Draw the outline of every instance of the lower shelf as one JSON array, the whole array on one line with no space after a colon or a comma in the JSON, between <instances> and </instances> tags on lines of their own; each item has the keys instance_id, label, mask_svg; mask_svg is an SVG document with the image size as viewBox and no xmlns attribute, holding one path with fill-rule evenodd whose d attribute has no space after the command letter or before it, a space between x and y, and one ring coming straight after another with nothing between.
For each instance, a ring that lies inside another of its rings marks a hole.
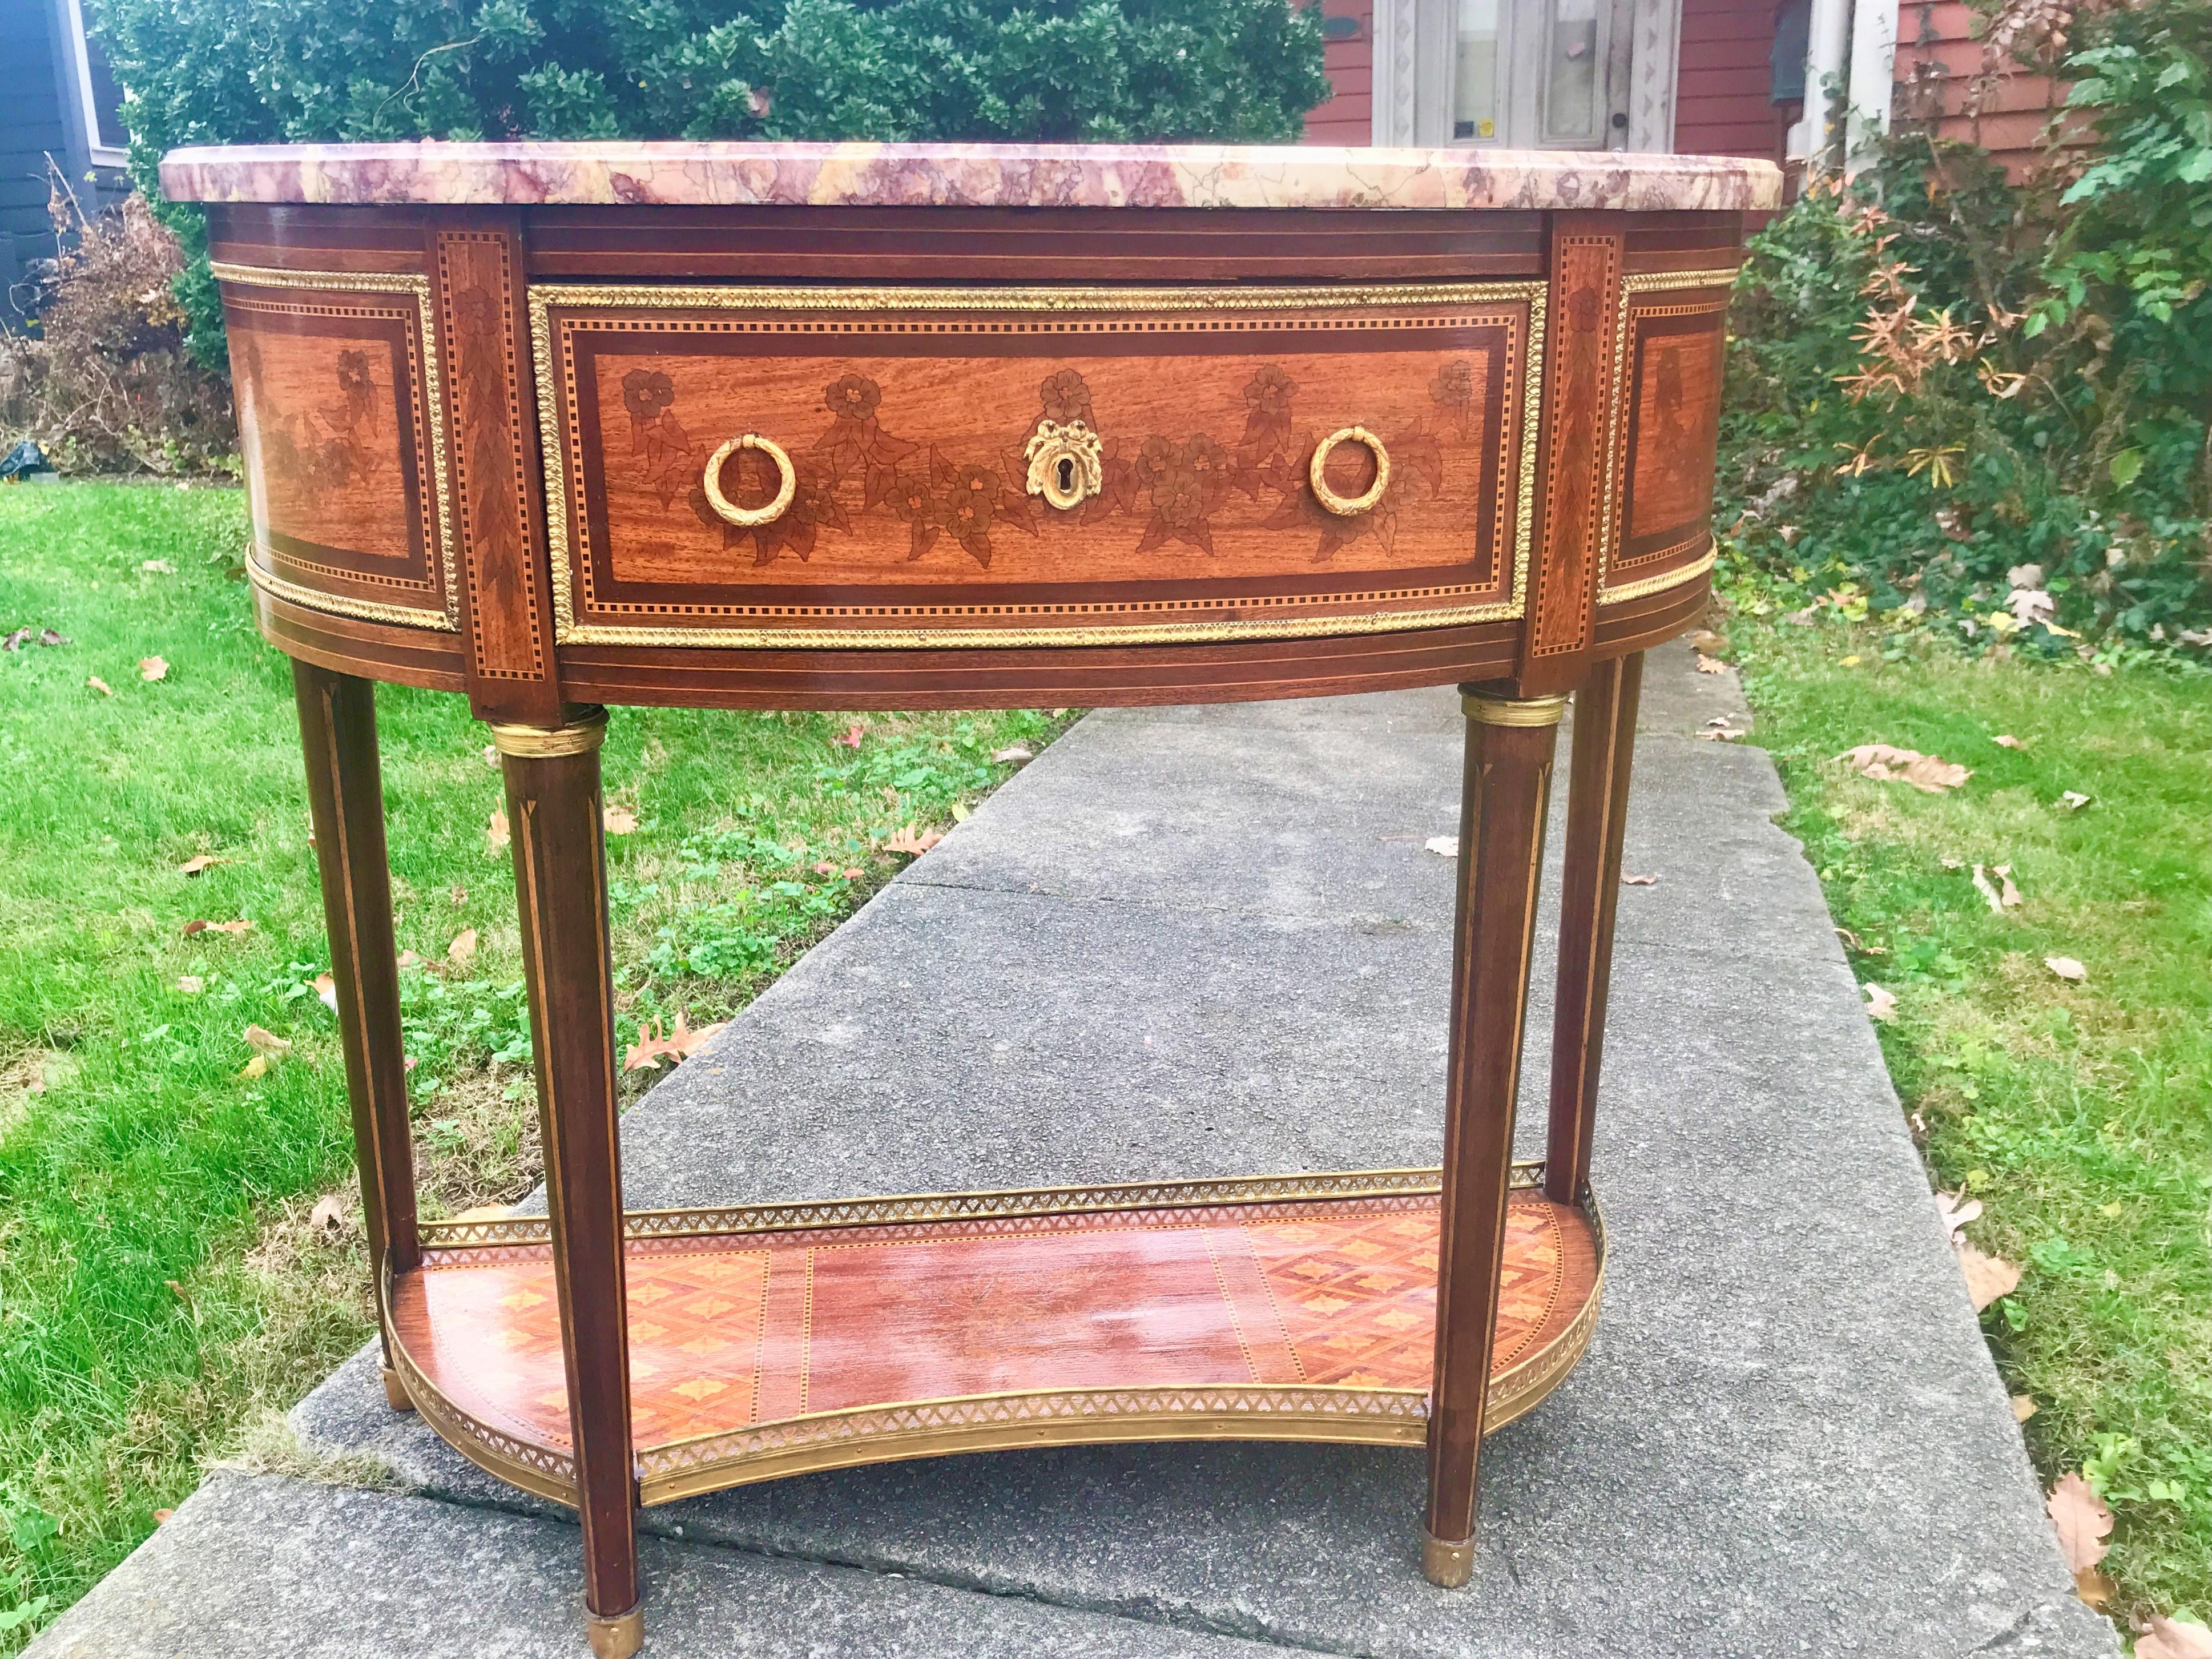
<instances>
[{"instance_id":1,"label":"lower shelf","mask_svg":"<svg viewBox=\"0 0 2212 1659\"><path fill-rule=\"evenodd\" d=\"M1439 1186L1435 1170L1193 1182L631 1214L626 1252L633 1425L641 1500L649 1503L811 1470L974 1450L1126 1440L1237 1438L1421 1443L1433 1358ZM526 1490L573 1502L574 1471L550 1232L543 1218L425 1224L422 1266L390 1277L385 1289L402 1383L426 1418L465 1455ZM1500 1291L1488 1426L1509 1421L1556 1387L1588 1345L1602 1287L1605 1244L1596 1210L1546 1200L1536 1164L1516 1166Z\"/></svg>"}]
</instances>

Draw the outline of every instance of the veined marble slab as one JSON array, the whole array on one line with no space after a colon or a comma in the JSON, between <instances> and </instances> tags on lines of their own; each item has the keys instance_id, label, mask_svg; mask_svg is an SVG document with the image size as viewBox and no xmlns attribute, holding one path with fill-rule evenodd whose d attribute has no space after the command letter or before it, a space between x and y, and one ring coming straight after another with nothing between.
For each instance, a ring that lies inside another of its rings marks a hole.
<instances>
[{"instance_id":1,"label":"veined marble slab","mask_svg":"<svg viewBox=\"0 0 2212 1659\"><path fill-rule=\"evenodd\" d=\"M1462 210L1762 210L1780 205L1781 173L1763 160L1638 153L1281 147L907 143L551 143L210 146L174 150L161 164L161 187L173 200L287 204L428 204Z\"/></svg>"}]
</instances>

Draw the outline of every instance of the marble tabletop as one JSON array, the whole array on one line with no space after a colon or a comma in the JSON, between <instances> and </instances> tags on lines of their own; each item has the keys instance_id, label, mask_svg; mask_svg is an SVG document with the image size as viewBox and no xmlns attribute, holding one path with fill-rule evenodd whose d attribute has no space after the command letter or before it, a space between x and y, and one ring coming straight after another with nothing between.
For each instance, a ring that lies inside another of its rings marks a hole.
<instances>
[{"instance_id":1,"label":"marble tabletop","mask_svg":"<svg viewBox=\"0 0 2212 1659\"><path fill-rule=\"evenodd\" d=\"M1600 151L1135 145L635 142L454 143L425 143L184 148L168 154L159 169L163 191L172 200L271 204L426 204L1472 210L1764 210L1779 206L1782 176L1771 162L1740 158Z\"/></svg>"}]
</instances>

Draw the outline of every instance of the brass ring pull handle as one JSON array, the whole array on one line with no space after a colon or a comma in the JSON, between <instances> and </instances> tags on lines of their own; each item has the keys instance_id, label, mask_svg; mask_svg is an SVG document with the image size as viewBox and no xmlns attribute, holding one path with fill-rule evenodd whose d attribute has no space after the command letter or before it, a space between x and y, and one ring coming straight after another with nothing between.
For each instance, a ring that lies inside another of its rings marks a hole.
<instances>
[{"instance_id":1,"label":"brass ring pull handle","mask_svg":"<svg viewBox=\"0 0 2212 1659\"><path fill-rule=\"evenodd\" d=\"M721 445L707 461L703 479L704 494L714 512L728 522L743 527L758 526L772 522L787 509L795 497L796 473L789 454L772 440L748 432ZM720 476L724 464L734 453L747 449L757 450L768 457L779 471L781 485L773 499L760 507L746 508L729 500L720 489Z\"/></svg>"},{"instance_id":2,"label":"brass ring pull handle","mask_svg":"<svg viewBox=\"0 0 2212 1659\"><path fill-rule=\"evenodd\" d=\"M1355 425L1333 432L1318 444L1310 462L1309 478L1315 496L1324 509L1339 516L1354 516L1373 508L1381 499L1390 480L1390 460L1381 440L1361 426ZM1369 489L1357 497L1346 497L1337 493L1327 483L1323 471L1331 454L1339 445L1347 442L1362 444L1370 451L1376 464L1376 477Z\"/></svg>"}]
</instances>

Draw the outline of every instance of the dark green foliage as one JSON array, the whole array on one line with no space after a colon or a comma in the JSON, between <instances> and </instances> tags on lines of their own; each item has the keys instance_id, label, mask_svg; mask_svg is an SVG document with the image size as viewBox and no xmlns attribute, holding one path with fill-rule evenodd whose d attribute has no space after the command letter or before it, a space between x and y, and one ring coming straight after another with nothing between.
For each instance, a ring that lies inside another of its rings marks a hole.
<instances>
[{"instance_id":1,"label":"dark green foliage","mask_svg":"<svg viewBox=\"0 0 2212 1659\"><path fill-rule=\"evenodd\" d=\"M2212 515L2212 9L2179 0L2151 0L2135 9L2093 15L2091 38L2069 62L2076 106L2094 106L2100 144L2081 162L2057 161L2041 181L2013 187L1981 151L1908 133L1893 138L1849 192L1814 190L1755 240L1737 302L1723 476L1740 552L1814 586L1848 579L1874 611L1956 617L1967 637L2054 653L2074 644L2004 610L2015 572L2036 566L2062 625L2096 641L2212 645L2207 532Z\"/></svg>"},{"instance_id":2,"label":"dark green foliage","mask_svg":"<svg viewBox=\"0 0 2212 1659\"><path fill-rule=\"evenodd\" d=\"M638 0L605 6L574 0L483 0L473 5L426 0L98 0L112 57L131 95L125 111L140 185L157 196L153 168L162 151L188 143L415 139L627 138L1295 142L1306 111L1327 96L1317 12L1280 0ZM195 348L220 362L219 323L189 210L171 210L195 263L179 295L195 319Z\"/></svg>"}]
</instances>

